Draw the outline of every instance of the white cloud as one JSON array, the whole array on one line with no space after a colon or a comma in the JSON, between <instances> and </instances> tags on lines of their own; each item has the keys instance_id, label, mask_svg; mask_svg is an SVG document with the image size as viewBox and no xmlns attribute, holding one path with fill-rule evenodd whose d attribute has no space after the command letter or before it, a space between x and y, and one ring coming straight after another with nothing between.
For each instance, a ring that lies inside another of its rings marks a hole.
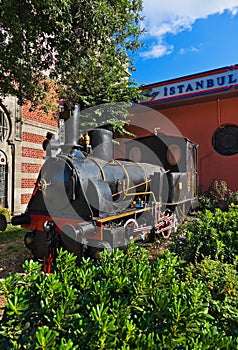
<instances>
[{"instance_id":1,"label":"white cloud","mask_svg":"<svg viewBox=\"0 0 238 350\"><path fill-rule=\"evenodd\" d=\"M140 54L141 57L145 59L147 59L153 57L162 57L162 56L171 54L173 51L173 47L171 44L170 46L161 44L159 43L160 44L155 44L151 45L151 46L148 51L145 51Z\"/></svg>"},{"instance_id":2,"label":"white cloud","mask_svg":"<svg viewBox=\"0 0 238 350\"><path fill-rule=\"evenodd\" d=\"M170 33L175 35L185 30L190 30L197 19L204 19L213 14L221 14L226 10L230 11L232 15L236 15L238 12L238 0L165 0L143 0L143 4L144 8L143 12L145 17L145 26L147 30L147 35L152 38L156 38L157 42L146 51L142 52L141 55L144 58L160 57L164 55L172 52L172 47L170 46L166 48L165 37L166 34Z\"/></svg>"},{"instance_id":3,"label":"white cloud","mask_svg":"<svg viewBox=\"0 0 238 350\"><path fill-rule=\"evenodd\" d=\"M190 47L188 48L181 48L179 52L179 53L183 55L184 54L188 53L189 52L199 52L199 49L195 47Z\"/></svg>"}]
</instances>

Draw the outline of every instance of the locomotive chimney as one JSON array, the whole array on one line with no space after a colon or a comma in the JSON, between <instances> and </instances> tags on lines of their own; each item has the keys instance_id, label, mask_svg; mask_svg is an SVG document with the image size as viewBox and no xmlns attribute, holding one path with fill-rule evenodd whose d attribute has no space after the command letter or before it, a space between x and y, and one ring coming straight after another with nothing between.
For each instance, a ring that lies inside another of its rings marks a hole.
<instances>
[{"instance_id":1,"label":"locomotive chimney","mask_svg":"<svg viewBox=\"0 0 238 350\"><path fill-rule=\"evenodd\" d=\"M75 105L70 113L69 117L66 121L65 119L65 145L73 147L74 146L78 146L79 132L79 122L80 106L79 104L75 104Z\"/></svg>"}]
</instances>

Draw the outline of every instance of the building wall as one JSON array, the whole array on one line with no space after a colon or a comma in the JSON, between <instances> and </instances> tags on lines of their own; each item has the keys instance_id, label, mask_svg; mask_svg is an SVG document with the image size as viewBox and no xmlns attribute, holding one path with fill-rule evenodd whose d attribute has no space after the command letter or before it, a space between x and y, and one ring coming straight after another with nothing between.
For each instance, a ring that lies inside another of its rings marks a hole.
<instances>
[{"instance_id":1,"label":"building wall","mask_svg":"<svg viewBox=\"0 0 238 350\"><path fill-rule=\"evenodd\" d=\"M232 65L204 72L152 84L142 87L144 91L144 99L140 105L159 112L173 124L177 127L183 136L198 144L198 170L200 190L205 192L214 182L214 180L225 180L228 184L229 188L238 192L238 178L237 174L238 152L238 65ZM163 118L159 118L162 122L159 126L163 130ZM148 113L144 113L145 115L144 119L146 124ZM172 131L172 127L167 128L168 134Z\"/></svg>"},{"instance_id":2,"label":"building wall","mask_svg":"<svg viewBox=\"0 0 238 350\"><path fill-rule=\"evenodd\" d=\"M238 190L238 179L237 172L238 154L230 156L226 156L218 154L213 147L212 140L215 131L223 125L229 124L238 125L238 97L224 98L221 97L211 101L195 102L191 105L173 106L159 110L178 127L182 135L199 144L199 161L198 168L200 189L205 192L215 179L220 180L225 180L228 184L229 188L233 190Z\"/></svg>"},{"instance_id":3,"label":"building wall","mask_svg":"<svg viewBox=\"0 0 238 350\"><path fill-rule=\"evenodd\" d=\"M16 162L16 157L21 154L21 125L19 122L22 116L21 109L17 103L17 98L10 96L0 99L0 113L1 117L0 128L0 147L1 155L5 157L5 165L2 161L0 167L2 175L5 170L5 177L1 176L0 183L0 204L4 207L10 208L10 211L14 210L14 197L15 191L17 191L19 187L19 179L15 178L15 174L19 165ZM7 132L5 134L2 130L6 128ZM4 195L5 192L6 198Z\"/></svg>"},{"instance_id":4,"label":"building wall","mask_svg":"<svg viewBox=\"0 0 238 350\"><path fill-rule=\"evenodd\" d=\"M45 152L42 147L42 143L46 136L47 132L57 133L57 122L53 115L48 115L44 114L38 110L34 111L29 110L30 105L19 106L15 97L11 96L0 99L0 205L9 208L12 214L19 214L25 211L28 202L30 198L40 169L44 161Z\"/></svg>"},{"instance_id":5,"label":"building wall","mask_svg":"<svg viewBox=\"0 0 238 350\"><path fill-rule=\"evenodd\" d=\"M225 180L228 184L229 188L234 191L238 191L238 178L237 174L238 154L230 156L225 156L217 153L213 146L212 141L215 131L224 125L233 125L238 126L238 96L227 98L221 96L215 100L198 102L198 100L191 104L177 105L173 106L172 104L163 109L161 105L155 108L173 123L183 136L191 140L199 145L198 150L198 166L199 186L201 191L205 191L213 184L214 180ZM160 131L169 134L173 134L173 128L160 125ZM149 120L146 116L145 121Z\"/></svg>"}]
</instances>

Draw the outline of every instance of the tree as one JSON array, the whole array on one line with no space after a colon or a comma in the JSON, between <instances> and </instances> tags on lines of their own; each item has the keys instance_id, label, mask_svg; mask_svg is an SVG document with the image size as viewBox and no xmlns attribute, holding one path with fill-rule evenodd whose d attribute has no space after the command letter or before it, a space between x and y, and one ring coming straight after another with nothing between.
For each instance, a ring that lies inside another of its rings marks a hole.
<instances>
[{"instance_id":1,"label":"tree","mask_svg":"<svg viewBox=\"0 0 238 350\"><path fill-rule=\"evenodd\" d=\"M36 105L41 103L48 91L53 88L57 93L58 98L67 100L69 104L79 103L82 109L104 103L135 100L138 96L138 90L134 82L130 78L129 73L133 68L133 63L130 55L140 46L139 37L143 31L140 24L141 20L142 0L4 0L0 0L0 94L11 94L17 96L21 105L28 99ZM50 80L45 79L43 72L48 76Z\"/></svg>"}]
</instances>

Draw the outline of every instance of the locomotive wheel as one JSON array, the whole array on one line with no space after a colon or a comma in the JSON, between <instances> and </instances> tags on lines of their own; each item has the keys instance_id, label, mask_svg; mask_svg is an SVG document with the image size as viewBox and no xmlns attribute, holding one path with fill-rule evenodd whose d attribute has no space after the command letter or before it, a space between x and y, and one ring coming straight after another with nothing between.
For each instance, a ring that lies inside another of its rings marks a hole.
<instances>
[{"instance_id":1,"label":"locomotive wheel","mask_svg":"<svg viewBox=\"0 0 238 350\"><path fill-rule=\"evenodd\" d=\"M177 228L175 227L171 227L173 228L170 228L166 230L163 232L162 233L163 237L166 239L168 239L170 237L171 233L172 233L176 232Z\"/></svg>"},{"instance_id":2,"label":"locomotive wheel","mask_svg":"<svg viewBox=\"0 0 238 350\"><path fill-rule=\"evenodd\" d=\"M60 236L61 240L62 247L71 253L72 253L77 256L77 258L76 262L79 263L82 259L84 255L85 245L82 244L79 240L77 236L77 232L76 232L74 227L70 225L65 225L62 229Z\"/></svg>"},{"instance_id":3,"label":"locomotive wheel","mask_svg":"<svg viewBox=\"0 0 238 350\"><path fill-rule=\"evenodd\" d=\"M67 250L68 252L73 254L76 255L77 259L76 262L78 263L81 261L85 254L85 246L82 244L78 242L73 241L72 239L71 243L69 238L66 245L65 240L63 241L61 238L61 244L63 249Z\"/></svg>"},{"instance_id":4,"label":"locomotive wheel","mask_svg":"<svg viewBox=\"0 0 238 350\"><path fill-rule=\"evenodd\" d=\"M47 240L47 233L44 231L33 230L26 233L24 240L25 245L31 252L36 260L40 260L44 259L44 257L48 255L48 247L46 242Z\"/></svg>"},{"instance_id":5,"label":"locomotive wheel","mask_svg":"<svg viewBox=\"0 0 238 350\"><path fill-rule=\"evenodd\" d=\"M92 259L98 260L103 250L103 248L99 249L101 248L93 247L87 247L86 254L86 256Z\"/></svg>"},{"instance_id":6,"label":"locomotive wheel","mask_svg":"<svg viewBox=\"0 0 238 350\"><path fill-rule=\"evenodd\" d=\"M162 234L163 238L168 239L170 236L172 231L171 228L168 229L162 232ZM168 227L168 222L167 225Z\"/></svg>"},{"instance_id":7,"label":"locomotive wheel","mask_svg":"<svg viewBox=\"0 0 238 350\"><path fill-rule=\"evenodd\" d=\"M129 240L133 240L134 235L133 230L139 226L136 220L131 218L132 219L128 219L124 225L125 230L126 234L126 236Z\"/></svg>"},{"instance_id":8,"label":"locomotive wheel","mask_svg":"<svg viewBox=\"0 0 238 350\"><path fill-rule=\"evenodd\" d=\"M91 243L92 245L87 247L86 254L86 256L96 260L99 259L101 253L106 249L110 251L112 250L112 249L111 245L107 242L103 241L96 241L92 242L88 242L89 246Z\"/></svg>"}]
</instances>

